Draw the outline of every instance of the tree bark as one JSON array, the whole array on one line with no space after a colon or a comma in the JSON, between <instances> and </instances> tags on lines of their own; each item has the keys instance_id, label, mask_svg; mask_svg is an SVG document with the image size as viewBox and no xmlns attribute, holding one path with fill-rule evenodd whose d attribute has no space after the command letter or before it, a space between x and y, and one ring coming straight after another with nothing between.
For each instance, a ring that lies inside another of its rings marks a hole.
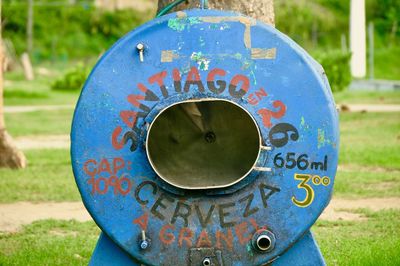
<instances>
[{"instance_id":1,"label":"tree bark","mask_svg":"<svg viewBox=\"0 0 400 266\"><path fill-rule=\"evenodd\" d=\"M27 36L27 52L30 56L32 54L33 46L33 15L33 0L29 0L28 3L27 25L27 30L26 28Z\"/></svg>"},{"instance_id":2,"label":"tree bark","mask_svg":"<svg viewBox=\"0 0 400 266\"><path fill-rule=\"evenodd\" d=\"M0 29L0 167L14 168L22 168L26 167L26 159L23 153L17 149L15 145L11 136L7 133L5 125L4 114L3 88L3 66L5 58L5 52L1 36L1 26ZM1 16L1 9L2 1L0 0L0 18ZM0 19L0 26L1 24L1 17Z\"/></svg>"},{"instance_id":3,"label":"tree bark","mask_svg":"<svg viewBox=\"0 0 400 266\"><path fill-rule=\"evenodd\" d=\"M267 24L274 26L275 22L273 0L209 0L208 3L209 9L230 10L242 13L246 15L257 19ZM194 8L199 8L200 4L200 0L190 0L186 3L183 3L177 6L173 11ZM171 2L174 0L158 0L158 12Z\"/></svg>"}]
</instances>

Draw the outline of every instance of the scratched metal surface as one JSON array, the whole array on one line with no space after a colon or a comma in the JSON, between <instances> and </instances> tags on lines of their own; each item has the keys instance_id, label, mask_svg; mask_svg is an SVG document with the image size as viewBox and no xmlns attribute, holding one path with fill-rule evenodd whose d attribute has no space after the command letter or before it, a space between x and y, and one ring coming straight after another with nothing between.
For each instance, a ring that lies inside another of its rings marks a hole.
<instances>
[{"instance_id":1,"label":"scratched metal surface","mask_svg":"<svg viewBox=\"0 0 400 266\"><path fill-rule=\"evenodd\" d=\"M257 265L268 262L292 246L313 224L330 200L338 159L338 117L329 86L321 68L296 44L278 30L236 13L207 10L191 10L172 14L154 20L132 31L115 44L101 59L86 82L75 111L71 135L72 141L71 152L74 174L85 205L100 228L123 249L144 264L155 265L188 265L190 249L196 247L212 248L221 251L225 265ZM272 172L254 171L239 184L215 193L176 191L161 182L149 164L144 147L147 126L160 110L178 101L199 98L212 98L227 99L241 105L252 114L260 129L265 146L272 146L272 151L265 152L260 158L258 167L272 168ZM252 249L250 241L254 231L265 226L276 235L276 246L270 253L261 253ZM141 250L138 245L142 229L151 242L149 249ZM136 46L139 42L145 45L144 62L140 62Z\"/></svg>"}]
</instances>

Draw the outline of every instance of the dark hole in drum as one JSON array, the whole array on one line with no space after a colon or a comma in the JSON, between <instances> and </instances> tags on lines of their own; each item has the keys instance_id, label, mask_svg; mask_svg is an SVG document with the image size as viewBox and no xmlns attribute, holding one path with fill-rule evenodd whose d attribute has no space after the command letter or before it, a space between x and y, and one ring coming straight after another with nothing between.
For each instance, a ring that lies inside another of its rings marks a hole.
<instances>
[{"instance_id":1,"label":"dark hole in drum","mask_svg":"<svg viewBox=\"0 0 400 266\"><path fill-rule=\"evenodd\" d=\"M261 236L257 241L257 246L259 249L264 251L269 249L271 246L271 241L269 237L265 236Z\"/></svg>"},{"instance_id":2,"label":"dark hole in drum","mask_svg":"<svg viewBox=\"0 0 400 266\"><path fill-rule=\"evenodd\" d=\"M205 135L205 139L208 143L212 143L215 142L216 138L216 135L212 132L207 132Z\"/></svg>"},{"instance_id":3,"label":"dark hole in drum","mask_svg":"<svg viewBox=\"0 0 400 266\"><path fill-rule=\"evenodd\" d=\"M217 100L186 102L174 105L162 111L154 121L149 130L147 141L148 156L153 168L161 178L171 184L181 188L194 189L224 187L234 184L243 178L253 167L258 157L260 146L260 138L258 128L251 116L243 109L237 105L227 101Z\"/></svg>"}]
</instances>

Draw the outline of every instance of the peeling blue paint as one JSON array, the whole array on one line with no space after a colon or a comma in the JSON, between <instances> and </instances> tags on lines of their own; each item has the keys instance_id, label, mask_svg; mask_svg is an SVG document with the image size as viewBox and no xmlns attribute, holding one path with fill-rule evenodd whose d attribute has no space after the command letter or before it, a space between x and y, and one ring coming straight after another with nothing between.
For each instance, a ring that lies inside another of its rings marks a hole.
<instances>
[{"instance_id":1,"label":"peeling blue paint","mask_svg":"<svg viewBox=\"0 0 400 266\"><path fill-rule=\"evenodd\" d=\"M188 29L193 25L201 23L201 22L198 17L183 17L181 18L173 18L168 20L168 27L176 31L181 32L185 30L186 29Z\"/></svg>"}]
</instances>

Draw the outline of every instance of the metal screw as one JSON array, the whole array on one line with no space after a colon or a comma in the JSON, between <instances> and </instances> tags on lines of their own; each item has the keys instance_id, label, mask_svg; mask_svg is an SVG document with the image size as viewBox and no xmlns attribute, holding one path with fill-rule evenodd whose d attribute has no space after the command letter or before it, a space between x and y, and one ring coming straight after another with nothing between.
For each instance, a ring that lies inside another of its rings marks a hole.
<instances>
[{"instance_id":1,"label":"metal screw","mask_svg":"<svg viewBox=\"0 0 400 266\"><path fill-rule=\"evenodd\" d=\"M210 258L206 257L207 258L204 258L203 262L203 266L210 266L211 265L211 261Z\"/></svg>"},{"instance_id":2,"label":"metal screw","mask_svg":"<svg viewBox=\"0 0 400 266\"><path fill-rule=\"evenodd\" d=\"M144 230L143 229L141 233L142 239L140 243L140 248L143 250L147 249L149 245L149 243L147 239L146 240L146 235Z\"/></svg>"},{"instance_id":3,"label":"metal screw","mask_svg":"<svg viewBox=\"0 0 400 266\"><path fill-rule=\"evenodd\" d=\"M148 247L148 241L146 240L142 240L140 244L140 248L144 250L145 249Z\"/></svg>"},{"instance_id":4,"label":"metal screw","mask_svg":"<svg viewBox=\"0 0 400 266\"><path fill-rule=\"evenodd\" d=\"M145 47L143 43L138 43L136 47L139 52L140 62L144 62L144 51Z\"/></svg>"}]
</instances>

